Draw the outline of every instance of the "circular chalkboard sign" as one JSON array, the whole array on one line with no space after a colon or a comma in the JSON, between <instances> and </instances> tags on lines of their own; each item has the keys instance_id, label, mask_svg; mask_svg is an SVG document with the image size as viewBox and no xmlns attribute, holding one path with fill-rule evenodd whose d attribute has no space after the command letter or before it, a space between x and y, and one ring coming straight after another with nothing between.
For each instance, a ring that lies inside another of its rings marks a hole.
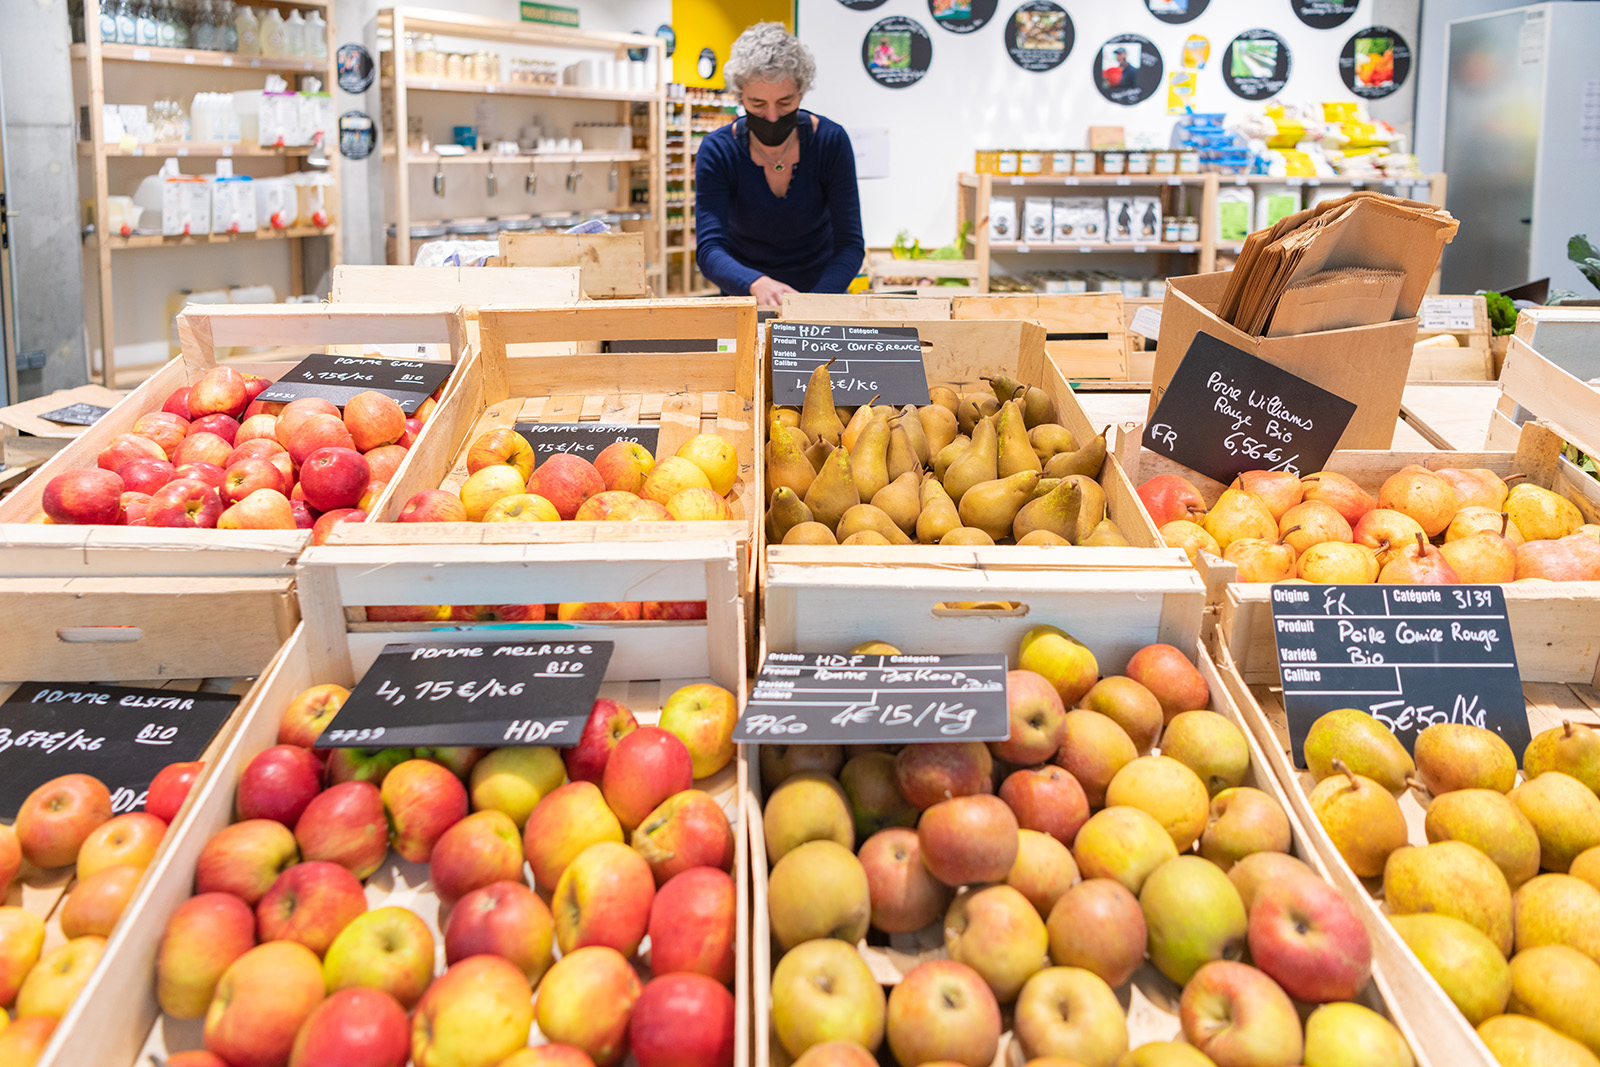
<instances>
[{"instance_id":1,"label":"circular chalkboard sign","mask_svg":"<svg viewBox=\"0 0 1600 1067\"><path fill-rule=\"evenodd\" d=\"M1229 45L1224 56L1222 73L1229 88L1236 96L1253 101L1268 99L1281 91L1289 77L1291 58L1287 43L1275 33L1262 29L1252 29L1239 34Z\"/></svg>"},{"instance_id":2,"label":"circular chalkboard sign","mask_svg":"<svg viewBox=\"0 0 1600 1067\"><path fill-rule=\"evenodd\" d=\"M375 142L375 131L374 124L370 116L359 110L349 110L339 116L339 151L344 157L354 160L365 160L372 152Z\"/></svg>"},{"instance_id":3,"label":"circular chalkboard sign","mask_svg":"<svg viewBox=\"0 0 1600 1067\"><path fill-rule=\"evenodd\" d=\"M863 11L872 10L881 6L887 0L838 0L842 5L849 9Z\"/></svg>"},{"instance_id":4,"label":"circular chalkboard sign","mask_svg":"<svg viewBox=\"0 0 1600 1067\"><path fill-rule=\"evenodd\" d=\"M915 84L926 74L931 60L931 40L926 30L915 20L899 16L881 19L869 30L863 41L861 58L868 75L879 84L891 88L902 88Z\"/></svg>"},{"instance_id":5,"label":"circular chalkboard sign","mask_svg":"<svg viewBox=\"0 0 1600 1067\"><path fill-rule=\"evenodd\" d=\"M1290 4L1294 12L1301 22L1315 29L1329 29L1338 27L1348 21L1356 12L1360 0L1290 0Z\"/></svg>"},{"instance_id":6,"label":"circular chalkboard sign","mask_svg":"<svg viewBox=\"0 0 1600 1067\"><path fill-rule=\"evenodd\" d=\"M946 30L956 33L970 33L987 24L995 14L997 0L928 0L928 7L935 24Z\"/></svg>"},{"instance_id":7,"label":"circular chalkboard sign","mask_svg":"<svg viewBox=\"0 0 1600 1067\"><path fill-rule=\"evenodd\" d=\"M1096 55L1092 73L1095 84L1101 95L1111 102L1125 106L1133 106L1150 97L1161 84L1164 67L1159 51L1149 39L1134 34L1122 34L1109 39Z\"/></svg>"},{"instance_id":8,"label":"circular chalkboard sign","mask_svg":"<svg viewBox=\"0 0 1600 1067\"><path fill-rule=\"evenodd\" d=\"M701 79L708 80L713 77L718 68L718 58L716 52L711 47L704 47L699 54L697 61L697 72Z\"/></svg>"},{"instance_id":9,"label":"circular chalkboard sign","mask_svg":"<svg viewBox=\"0 0 1600 1067\"><path fill-rule=\"evenodd\" d=\"M1015 10L1007 24L1005 34L1005 47L1013 62L1023 69L1032 72L1044 72L1056 68L1066 59L1074 44L1075 32L1071 19L1059 5L1048 0L1031 0Z\"/></svg>"},{"instance_id":10,"label":"circular chalkboard sign","mask_svg":"<svg viewBox=\"0 0 1600 1067\"><path fill-rule=\"evenodd\" d=\"M1183 24L1198 18L1206 9L1211 0L1145 0L1146 7L1153 16L1164 23L1173 24Z\"/></svg>"},{"instance_id":11,"label":"circular chalkboard sign","mask_svg":"<svg viewBox=\"0 0 1600 1067\"><path fill-rule=\"evenodd\" d=\"M670 24L662 24L655 30L655 36L664 40L664 55L668 58L672 57L675 51L676 43L676 36L675 32Z\"/></svg>"},{"instance_id":12,"label":"circular chalkboard sign","mask_svg":"<svg viewBox=\"0 0 1600 1067\"><path fill-rule=\"evenodd\" d=\"M348 93L356 94L365 92L374 80L374 66L371 55L360 43L348 43L338 47L336 52L337 72L337 81L340 89Z\"/></svg>"},{"instance_id":13,"label":"circular chalkboard sign","mask_svg":"<svg viewBox=\"0 0 1600 1067\"><path fill-rule=\"evenodd\" d=\"M1396 31L1386 26L1373 26L1360 31L1347 40L1341 52L1339 63L1340 75L1347 88L1356 95L1368 99L1384 98L1399 89L1408 76L1412 58L1408 42Z\"/></svg>"}]
</instances>

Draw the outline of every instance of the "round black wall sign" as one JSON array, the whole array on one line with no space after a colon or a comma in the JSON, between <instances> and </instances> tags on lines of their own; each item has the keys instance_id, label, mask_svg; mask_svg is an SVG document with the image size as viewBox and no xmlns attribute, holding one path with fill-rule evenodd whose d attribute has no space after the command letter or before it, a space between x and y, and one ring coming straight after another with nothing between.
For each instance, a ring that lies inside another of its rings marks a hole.
<instances>
[{"instance_id":1,"label":"round black wall sign","mask_svg":"<svg viewBox=\"0 0 1600 1067\"><path fill-rule=\"evenodd\" d=\"M970 33L982 27L991 20L995 12L997 0L928 0L929 13L937 26L955 33Z\"/></svg>"},{"instance_id":2,"label":"round black wall sign","mask_svg":"<svg viewBox=\"0 0 1600 1067\"><path fill-rule=\"evenodd\" d=\"M1287 43L1275 33L1262 29L1252 29L1242 33L1231 42L1224 57L1223 68L1224 80L1232 92L1243 99L1255 101L1267 99L1279 93L1289 77L1291 58Z\"/></svg>"},{"instance_id":3,"label":"round black wall sign","mask_svg":"<svg viewBox=\"0 0 1600 1067\"><path fill-rule=\"evenodd\" d=\"M862 11L871 10L881 6L887 0L840 0L840 3L847 8Z\"/></svg>"},{"instance_id":4,"label":"round black wall sign","mask_svg":"<svg viewBox=\"0 0 1600 1067\"><path fill-rule=\"evenodd\" d=\"M375 131L372 119L361 110L349 110L339 116L339 151L344 157L354 160L366 159L372 152L375 142Z\"/></svg>"},{"instance_id":5,"label":"round black wall sign","mask_svg":"<svg viewBox=\"0 0 1600 1067\"><path fill-rule=\"evenodd\" d=\"M1337 27L1345 23L1355 14L1359 0L1290 0L1291 7L1302 23L1317 29L1328 29Z\"/></svg>"},{"instance_id":6,"label":"round black wall sign","mask_svg":"<svg viewBox=\"0 0 1600 1067\"><path fill-rule=\"evenodd\" d=\"M1051 71L1065 61L1073 46L1075 33L1071 19L1059 5L1048 0L1031 0L1019 7L1008 20L1005 33L1005 46L1013 62L1023 69L1032 72Z\"/></svg>"},{"instance_id":7,"label":"round black wall sign","mask_svg":"<svg viewBox=\"0 0 1600 1067\"><path fill-rule=\"evenodd\" d=\"M374 66L370 53L359 43L348 43L338 47L336 54L338 86L345 92L355 94L365 92L370 86L374 78Z\"/></svg>"},{"instance_id":8,"label":"round black wall sign","mask_svg":"<svg viewBox=\"0 0 1600 1067\"><path fill-rule=\"evenodd\" d=\"M914 84L926 74L931 60L931 40L926 30L915 20L899 16L881 19L869 30L863 41L861 56L864 67L871 78L881 85L891 88L903 88Z\"/></svg>"},{"instance_id":9,"label":"round black wall sign","mask_svg":"<svg viewBox=\"0 0 1600 1067\"><path fill-rule=\"evenodd\" d=\"M1161 84L1164 67L1158 50L1150 40L1138 35L1124 34L1113 37L1103 45L1095 58L1092 73L1096 87L1107 100L1120 105L1131 106L1139 103L1151 96Z\"/></svg>"},{"instance_id":10,"label":"round black wall sign","mask_svg":"<svg viewBox=\"0 0 1600 1067\"><path fill-rule=\"evenodd\" d=\"M1153 16L1164 23L1173 24L1181 24L1189 22L1200 16L1206 9L1211 0L1145 0L1146 7Z\"/></svg>"},{"instance_id":11,"label":"round black wall sign","mask_svg":"<svg viewBox=\"0 0 1600 1067\"><path fill-rule=\"evenodd\" d=\"M1368 99L1384 98L1394 92L1406 81L1411 64L1411 52L1408 44L1398 32L1389 27L1373 26L1358 32L1345 43L1339 59L1340 75L1347 88L1356 95Z\"/></svg>"}]
</instances>

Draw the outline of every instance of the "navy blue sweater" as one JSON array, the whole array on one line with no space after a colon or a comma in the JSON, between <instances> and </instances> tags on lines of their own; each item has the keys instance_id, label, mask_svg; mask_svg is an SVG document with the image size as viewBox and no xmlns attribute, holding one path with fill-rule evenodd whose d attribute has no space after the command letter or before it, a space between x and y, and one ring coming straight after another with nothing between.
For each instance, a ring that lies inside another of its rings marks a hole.
<instances>
[{"instance_id":1,"label":"navy blue sweater","mask_svg":"<svg viewBox=\"0 0 1600 1067\"><path fill-rule=\"evenodd\" d=\"M853 152L846 130L822 116L813 131L809 113L801 110L798 123L799 152L785 197L774 197L762 168L751 159L743 118L706 135L697 155L695 181L697 259L702 273L726 295L748 295L751 283L764 274L803 292L843 293L858 273L865 255Z\"/></svg>"}]
</instances>

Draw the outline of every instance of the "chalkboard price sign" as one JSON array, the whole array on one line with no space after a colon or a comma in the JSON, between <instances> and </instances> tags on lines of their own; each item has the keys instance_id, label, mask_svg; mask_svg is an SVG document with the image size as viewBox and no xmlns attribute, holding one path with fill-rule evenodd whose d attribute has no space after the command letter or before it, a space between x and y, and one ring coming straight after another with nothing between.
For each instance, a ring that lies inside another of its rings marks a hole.
<instances>
[{"instance_id":1,"label":"chalkboard price sign","mask_svg":"<svg viewBox=\"0 0 1600 1067\"><path fill-rule=\"evenodd\" d=\"M878 397L883 404L927 404L930 400L921 342L915 328L773 322L771 326L771 372L774 404L787 405L802 404L811 374L819 365L833 361L829 368L835 405L844 406L860 405Z\"/></svg>"},{"instance_id":2,"label":"chalkboard price sign","mask_svg":"<svg viewBox=\"0 0 1600 1067\"><path fill-rule=\"evenodd\" d=\"M92 425L109 412L110 408L102 406L79 402L41 414L39 417L45 420L62 424L87 426Z\"/></svg>"},{"instance_id":3,"label":"chalkboard price sign","mask_svg":"<svg viewBox=\"0 0 1600 1067\"><path fill-rule=\"evenodd\" d=\"M388 643L315 744L314 748L440 746L498 747L528 745L575 747L597 694L614 646L610 641L565 641L523 637L467 643L423 641Z\"/></svg>"},{"instance_id":4,"label":"chalkboard price sign","mask_svg":"<svg viewBox=\"0 0 1600 1067\"><path fill-rule=\"evenodd\" d=\"M114 812L141 811L150 781L168 764L199 759L235 708L239 698L227 694L60 683L24 683L0 707L0 819L11 821L30 792L52 778L69 773L85 773L102 781L111 792Z\"/></svg>"},{"instance_id":5,"label":"chalkboard price sign","mask_svg":"<svg viewBox=\"0 0 1600 1067\"><path fill-rule=\"evenodd\" d=\"M1494 585L1422 586L1382 585L1281 585L1272 586L1273 629L1294 758L1304 767L1303 743L1311 725L1324 712L1341 708L1364 709L1385 724L1410 750L1418 731L1437 723L1462 723L1494 730L1519 754L1531 740L1513 642L1501 587Z\"/></svg>"},{"instance_id":6,"label":"chalkboard price sign","mask_svg":"<svg viewBox=\"0 0 1600 1067\"><path fill-rule=\"evenodd\" d=\"M1145 447L1226 485L1247 470L1282 470L1297 474L1321 470L1356 410L1355 404L1208 334L1199 333L1183 357L1147 425L1143 440Z\"/></svg>"},{"instance_id":7,"label":"chalkboard price sign","mask_svg":"<svg viewBox=\"0 0 1600 1067\"><path fill-rule=\"evenodd\" d=\"M755 743L906 743L932 741L1005 740L1009 735L1006 658L1003 654L907 655L773 653L767 655L734 736L736 741Z\"/></svg>"},{"instance_id":8,"label":"chalkboard price sign","mask_svg":"<svg viewBox=\"0 0 1600 1067\"><path fill-rule=\"evenodd\" d=\"M565 452L574 454L592 462L606 447L618 441L637 442L654 454L658 443L659 425L630 425L591 423L550 423L516 422L515 428L534 448L536 463L542 463L555 454Z\"/></svg>"},{"instance_id":9,"label":"chalkboard price sign","mask_svg":"<svg viewBox=\"0 0 1600 1067\"><path fill-rule=\"evenodd\" d=\"M409 416L449 377L455 365L446 362L359 357L317 353L309 356L257 397L261 401L279 403L307 397L319 397L341 407L352 397L365 391L376 391L394 398Z\"/></svg>"}]
</instances>

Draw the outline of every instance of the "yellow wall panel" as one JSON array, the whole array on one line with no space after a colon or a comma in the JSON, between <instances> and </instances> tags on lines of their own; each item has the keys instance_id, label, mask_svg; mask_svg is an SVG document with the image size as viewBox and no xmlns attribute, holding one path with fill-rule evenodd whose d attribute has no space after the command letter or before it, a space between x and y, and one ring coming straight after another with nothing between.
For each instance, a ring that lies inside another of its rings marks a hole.
<instances>
[{"instance_id":1,"label":"yellow wall panel","mask_svg":"<svg viewBox=\"0 0 1600 1067\"><path fill-rule=\"evenodd\" d=\"M724 87L723 67L734 39L750 25L762 21L781 21L793 32L794 24L794 0L672 0L672 24L676 37L676 48L673 58L673 80L691 86ZM716 70L710 79L700 77L698 67L700 52L709 46L717 57Z\"/></svg>"}]
</instances>

